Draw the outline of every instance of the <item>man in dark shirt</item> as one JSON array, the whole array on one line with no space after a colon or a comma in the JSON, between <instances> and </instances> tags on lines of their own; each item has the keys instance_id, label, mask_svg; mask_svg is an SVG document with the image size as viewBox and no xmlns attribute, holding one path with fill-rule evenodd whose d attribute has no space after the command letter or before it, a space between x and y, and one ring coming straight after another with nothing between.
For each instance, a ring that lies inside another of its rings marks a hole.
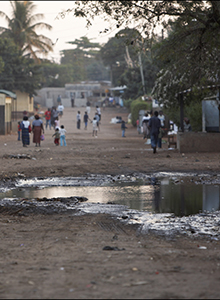
<instances>
[{"instance_id":1,"label":"man in dark shirt","mask_svg":"<svg viewBox=\"0 0 220 300\"><path fill-rule=\"evenodd\" d=\"M155 110L154 115L149 121L149 124L151 140L151 146L153 149L153 153L156 153L156 149L158 141L159 130L161 126L161 122L159 118L158 117L158 112L156 111Z\"/></svg>"}]
</instances>

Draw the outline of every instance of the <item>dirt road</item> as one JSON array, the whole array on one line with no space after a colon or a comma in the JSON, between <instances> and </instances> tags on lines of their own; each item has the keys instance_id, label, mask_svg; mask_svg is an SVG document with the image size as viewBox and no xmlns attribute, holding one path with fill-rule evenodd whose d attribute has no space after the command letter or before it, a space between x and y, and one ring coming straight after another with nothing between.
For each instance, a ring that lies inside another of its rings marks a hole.
<instances>
[{"instance_id":1,"label":"dirt road","mask_svg":"<svg viewBox=\"0 0 220 300\"><path fill-rule=\"evenodd\" d=\"M1 237L0 249L1 253L0 262L0 299L40 299L44 298L55 299L104 299L171 298L219 298L220 290L219 284L220 274L220 266L219 241L191 239L177 236L166 240L162 237L150 235L140 236L136 226L126 226L110 216L103 214L78 216L66 214L45 215L39 214L22 215L14 214L3 210L0 215ZM181 155L177 150L168 150L166 143L157 154L153 154L151 148L145 142L132 125L127 125L126 138L121 137L120 124L110 124L111 118L121 116L126 122L128 113L124 109L106 108L102 113L102 118L98 138L92 137L92 127L90 123L86 131L82 122L80 131L76 127L76 120L77 108L64 109L64 114L60 123L64 125L67 131L67 147L55 146L52 139L53 130L45 130L45 138L40 149L32 143L28 148L23 148L21 142L17 142L17 134L0 137L0 156L1 160L0 179L6 183L20 176L33 177L75 176L90 174L131 174L135 172L150 173L160 171L176 171L218 174L220 165L220 153L204 154L198 153ZM29 155L30 159L9 158L19 154ZM106 246L113 247L113 250L102 250ZM83 117L85 108L79 108ZM90 118L95 116L93 107ZM197 246L206 246L203 251Z\"/></svg>"}]
</instances>

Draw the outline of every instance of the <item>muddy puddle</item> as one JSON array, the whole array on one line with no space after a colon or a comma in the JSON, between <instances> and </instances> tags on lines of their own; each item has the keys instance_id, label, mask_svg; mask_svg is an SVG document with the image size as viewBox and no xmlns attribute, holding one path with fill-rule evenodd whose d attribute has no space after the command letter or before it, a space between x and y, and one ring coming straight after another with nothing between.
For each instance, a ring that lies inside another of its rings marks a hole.
<instances>
[{"instance_id":1,"label":"muddy puddle","mask_svg":"<svg viewBox=\"0 0 220 300\"><path fill-rule=\"evenodd\" d=\"M220 234L219 228L220 222L220 184L218 175L210 178L206 175L178 174L173 174L162 173L153 175L133 174L130 176L112 176L90 175L85 177L71 178L47 178L21 179L14 183L14 186L9 188L3 187L0 190L0 207L10 207L22 214L22 211L45 213L50 213L73 212L74 214L93 213L107 213L113 215L118 218L123 222L135 224L139 224L142 232L156 231L165 234L178 233L176 232L192 235L209 235L218 239Z\"/></svg>"}]
</instances>

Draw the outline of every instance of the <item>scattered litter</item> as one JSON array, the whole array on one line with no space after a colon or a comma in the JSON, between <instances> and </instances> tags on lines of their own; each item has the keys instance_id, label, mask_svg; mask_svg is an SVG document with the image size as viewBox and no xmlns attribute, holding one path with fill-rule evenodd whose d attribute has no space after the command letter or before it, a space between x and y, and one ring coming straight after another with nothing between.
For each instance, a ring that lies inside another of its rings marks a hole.
<instances>
[{"instance_id":1,"label":"scattered litter","mask_svg":"<svg viewBox=\"0 0 220 300\"><path fill-rule=\"evenodd\" d=\"M133 269L132 267L132 271L136 272L137 270L138 272L138 269L134 267Z\"/></svg>"},{"instance_id":2,"label":"scattered litter","mask_svg":"<svg viewBox=\"0 0 220 300\"><path fill-rule=\"evenodd\" d=\"M137 286L142 285L150 284L150 282L148 281L141 281L139 282L127 283L123 284L123 287Z\"/></svg>"},{"instance_id":3,"label":"scattered litter","mask_svg":"<svg viewBox=\"0 0 220 300\"><path fill-rule=\"evenodd\" d=\"M117 116L114 118L112 118L110 123L113 124L121 123L122 121L121 117Z\"/></svg>"},{"instance_id":4,"label":"scattered litter","mask_svg":"<svg viewBox=\"0 0 220 300\"><path fill-rule=\"evenodd\" d=\"M120 249L117 247L106 246L101 250L105 250L116 251L122 251L126 249L124 248Z\"/></svg>"},{"instance_id":5,"label":"scattered litter","mask_svg":"<svg viewBox=\"0 0 220 300\"><path fill-rule=\"evenodd\" d=\"M5 154L4 153L3 158L7 159L11 158L9 159L31 159L31 156L27 154L23 154L11 155Z\"/></svg>"},{"instance_id":6,"label":"scattered litter","mask_svg":"<svg viewBox=\"0 0 220 300\"><path fill-rule=\"evenodd\" d=\"M198 246L198 249L205 250L208 248L204 246Z\"/></svg>"}]
</instances>

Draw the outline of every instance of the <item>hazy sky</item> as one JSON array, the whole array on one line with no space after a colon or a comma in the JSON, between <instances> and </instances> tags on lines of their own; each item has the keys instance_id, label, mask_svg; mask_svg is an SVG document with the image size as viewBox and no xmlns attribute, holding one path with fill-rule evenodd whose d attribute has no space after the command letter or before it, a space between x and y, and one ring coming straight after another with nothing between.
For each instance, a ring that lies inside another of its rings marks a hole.
<instances>
[{"instance_id":1,"label":"hazy sky","mask_svg":"<svg viewBox=\"0 0 220 300\"><path fill-rule=\"evenodd\" d=\"M106 28L108 28L108 23L106 23L100 18L95 19L93 26L89 29L86 29L86 21L81 18L74 18L71 14L67 15L64 19L59 18L59 20L55 19L61 11L72 8L72 1L33 1L36 7L34 14L38 13L42 13L44 16L43 22L47 23L53 27L52 31L46 30L37 31L38 34L42 34L51 39L55 43L54 50L48 57L49 59L53 58L57 62L59 62L60 56L59 51L66 49L73 49L74 45L66 44L66 42L71 41L78 39L83 36L87 36L93 42L97 42L101 44L107 42L109 38L113 36L117 33L118 29L114 26L114 31L106 34L100 34L100 31L102 31ZM0 10L6 13L10 18L12 11L10 1L1 1L1 5ZM7 26L7 24L1 16L0 21L0 26ZM56 43L57 37L58 41ZM114 24L114 21L111 23Z\"/></svg>"}]
</instances>

